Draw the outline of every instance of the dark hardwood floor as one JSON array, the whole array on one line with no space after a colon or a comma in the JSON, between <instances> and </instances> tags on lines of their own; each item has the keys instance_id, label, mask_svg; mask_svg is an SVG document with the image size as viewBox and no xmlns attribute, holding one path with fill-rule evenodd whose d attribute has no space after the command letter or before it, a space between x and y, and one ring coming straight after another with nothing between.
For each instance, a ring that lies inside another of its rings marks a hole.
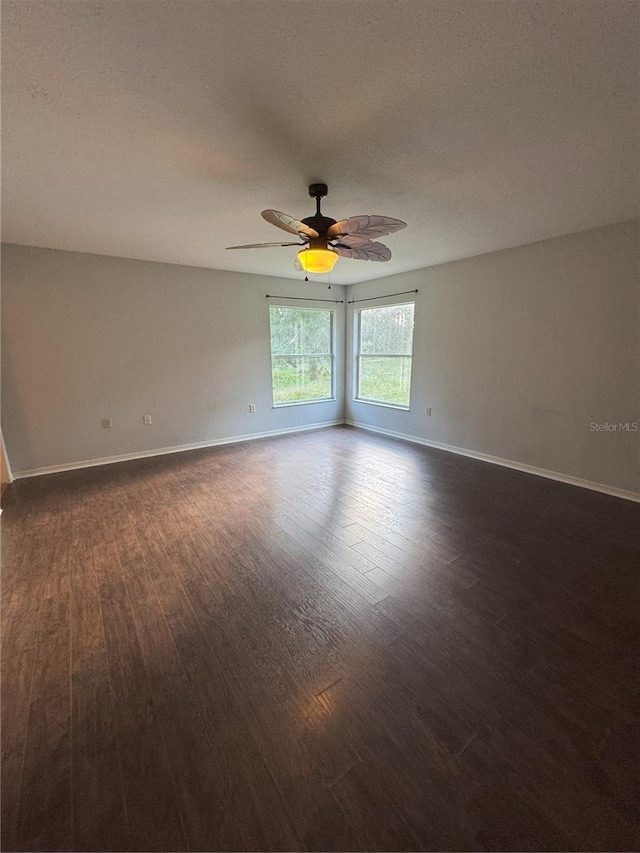
<instances>
[{"instance_id":1,"label":"dark hardwood floor","mask_svg":"<svg viewBox=\"0 0 640 853\"><path fill-rule=\"evenodd\" d=\"M2 850L632 850L640 848L640 505L346 427L41 477L14 483L3 496Z\"/></svg>"}]
</instances>

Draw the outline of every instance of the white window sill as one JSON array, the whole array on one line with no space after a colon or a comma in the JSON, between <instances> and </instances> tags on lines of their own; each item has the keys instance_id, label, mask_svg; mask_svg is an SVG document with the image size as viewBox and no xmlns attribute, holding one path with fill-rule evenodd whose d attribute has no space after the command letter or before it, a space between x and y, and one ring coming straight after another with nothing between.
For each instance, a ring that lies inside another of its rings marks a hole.
<instances>
[{"instance_id":1,"label":"white window sill","mask_svg":"<svg viewBox=\"0 0 640 853\"><path fill-rule=\"evenodd\" d=\"M320 403L333 402L337 401L335 397L330 397L328 398L321 398L309 400L304 400L287 402L277 403L273 403L272 408L279 408Z\"/></svg>"},{"instance_id":2,"label":"white window sill","mask_svg":"<svg viewBox=\"0 0 640 853\"><path fill-rule=\"evenodd\" d=\"M410 411L410 406L404 406L404 405L366 399L360 398L354 398L353 402L382 407L389 408L401 411Z\"/></svg>"}]
</instances>

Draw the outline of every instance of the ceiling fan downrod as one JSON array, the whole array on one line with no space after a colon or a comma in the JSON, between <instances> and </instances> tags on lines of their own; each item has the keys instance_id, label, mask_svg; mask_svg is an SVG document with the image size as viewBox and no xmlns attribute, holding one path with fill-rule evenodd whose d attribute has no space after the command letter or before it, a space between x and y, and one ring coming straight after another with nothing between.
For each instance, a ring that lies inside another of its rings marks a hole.
<instances>
[{"instance_id":1,"label":"ceiling fan downrod","mask_svg":"<svg viewBox=\"0 0 640 853\"><path fill-rule=\"evenodd\" d=\"M321 211L320 207L321 203L321 199L326 197L328 193L328 186L324 183L311 183L308 188L309 195L316 200L316 216L321 216Z\"/></svg>"}]
</instances>

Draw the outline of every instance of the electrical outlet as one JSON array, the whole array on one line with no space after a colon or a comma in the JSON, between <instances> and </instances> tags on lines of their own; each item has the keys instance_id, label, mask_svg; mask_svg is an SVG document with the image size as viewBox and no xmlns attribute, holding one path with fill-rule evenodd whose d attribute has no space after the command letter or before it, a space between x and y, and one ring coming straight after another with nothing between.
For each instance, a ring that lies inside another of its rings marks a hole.
<instances>
[{"instance_id":1,"label":"electrical outlet","mask_svg":"<svg viewBox=\"0 0 640 853\"><path fill-rule=\"evenodd\" d=\"M143 418L143 425L148 426L152 424L152 420L151 415L144 415Z\"/></svg>"},{"instance_id":2,"label":"electrical outlet","mask_svg":"<svg viewBox=\"0 0 640 853\"><path fill-rule=\"evenodd\" d=\"M428 407L426 407L426 414L427 416L431 416L432 412L432 410L430 406Z\"/></svg>"},{"instance_id":3,"label":"electrical outlet","mask_svg":"<svg viewBox=\"0 0 640 853\"><path fill-rule=\"evenodd\" d=\"M112 418L108 417L105 417L102 422L103 428L107 429L111 429L112 427Z\"/></svg>"},{"instance_id":4,"label":"electrical outlet","mask_svg":"<svg viewBox=\"0 0 640 853\"><path fill-rule=\"evenodd\" d=\"M256 405L254 404L249 404L249 413L256 413Z\"/></svg>"}]
</instances>

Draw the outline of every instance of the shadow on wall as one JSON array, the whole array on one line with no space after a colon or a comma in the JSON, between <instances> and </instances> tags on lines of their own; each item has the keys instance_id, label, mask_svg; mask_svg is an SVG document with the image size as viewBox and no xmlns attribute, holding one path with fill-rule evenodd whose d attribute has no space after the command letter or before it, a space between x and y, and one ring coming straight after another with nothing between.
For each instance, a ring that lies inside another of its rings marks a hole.
<instances>
[{"instance_id":1,"label":"shadow on wall","mask_svg":"<svg viewBox=\"0 0 640 853\"><path fill-rule=\"evenodd\" d=\"M10 469L17 470L31 467L32 451L28 428L14 366L13 361L6 347L3 347L2 356L2 402L1 407L4 444ZM10 410L4 403L8 398L13 402ZM7 444L7 435L9 439Z\"/></svg>"}]
</instances>

